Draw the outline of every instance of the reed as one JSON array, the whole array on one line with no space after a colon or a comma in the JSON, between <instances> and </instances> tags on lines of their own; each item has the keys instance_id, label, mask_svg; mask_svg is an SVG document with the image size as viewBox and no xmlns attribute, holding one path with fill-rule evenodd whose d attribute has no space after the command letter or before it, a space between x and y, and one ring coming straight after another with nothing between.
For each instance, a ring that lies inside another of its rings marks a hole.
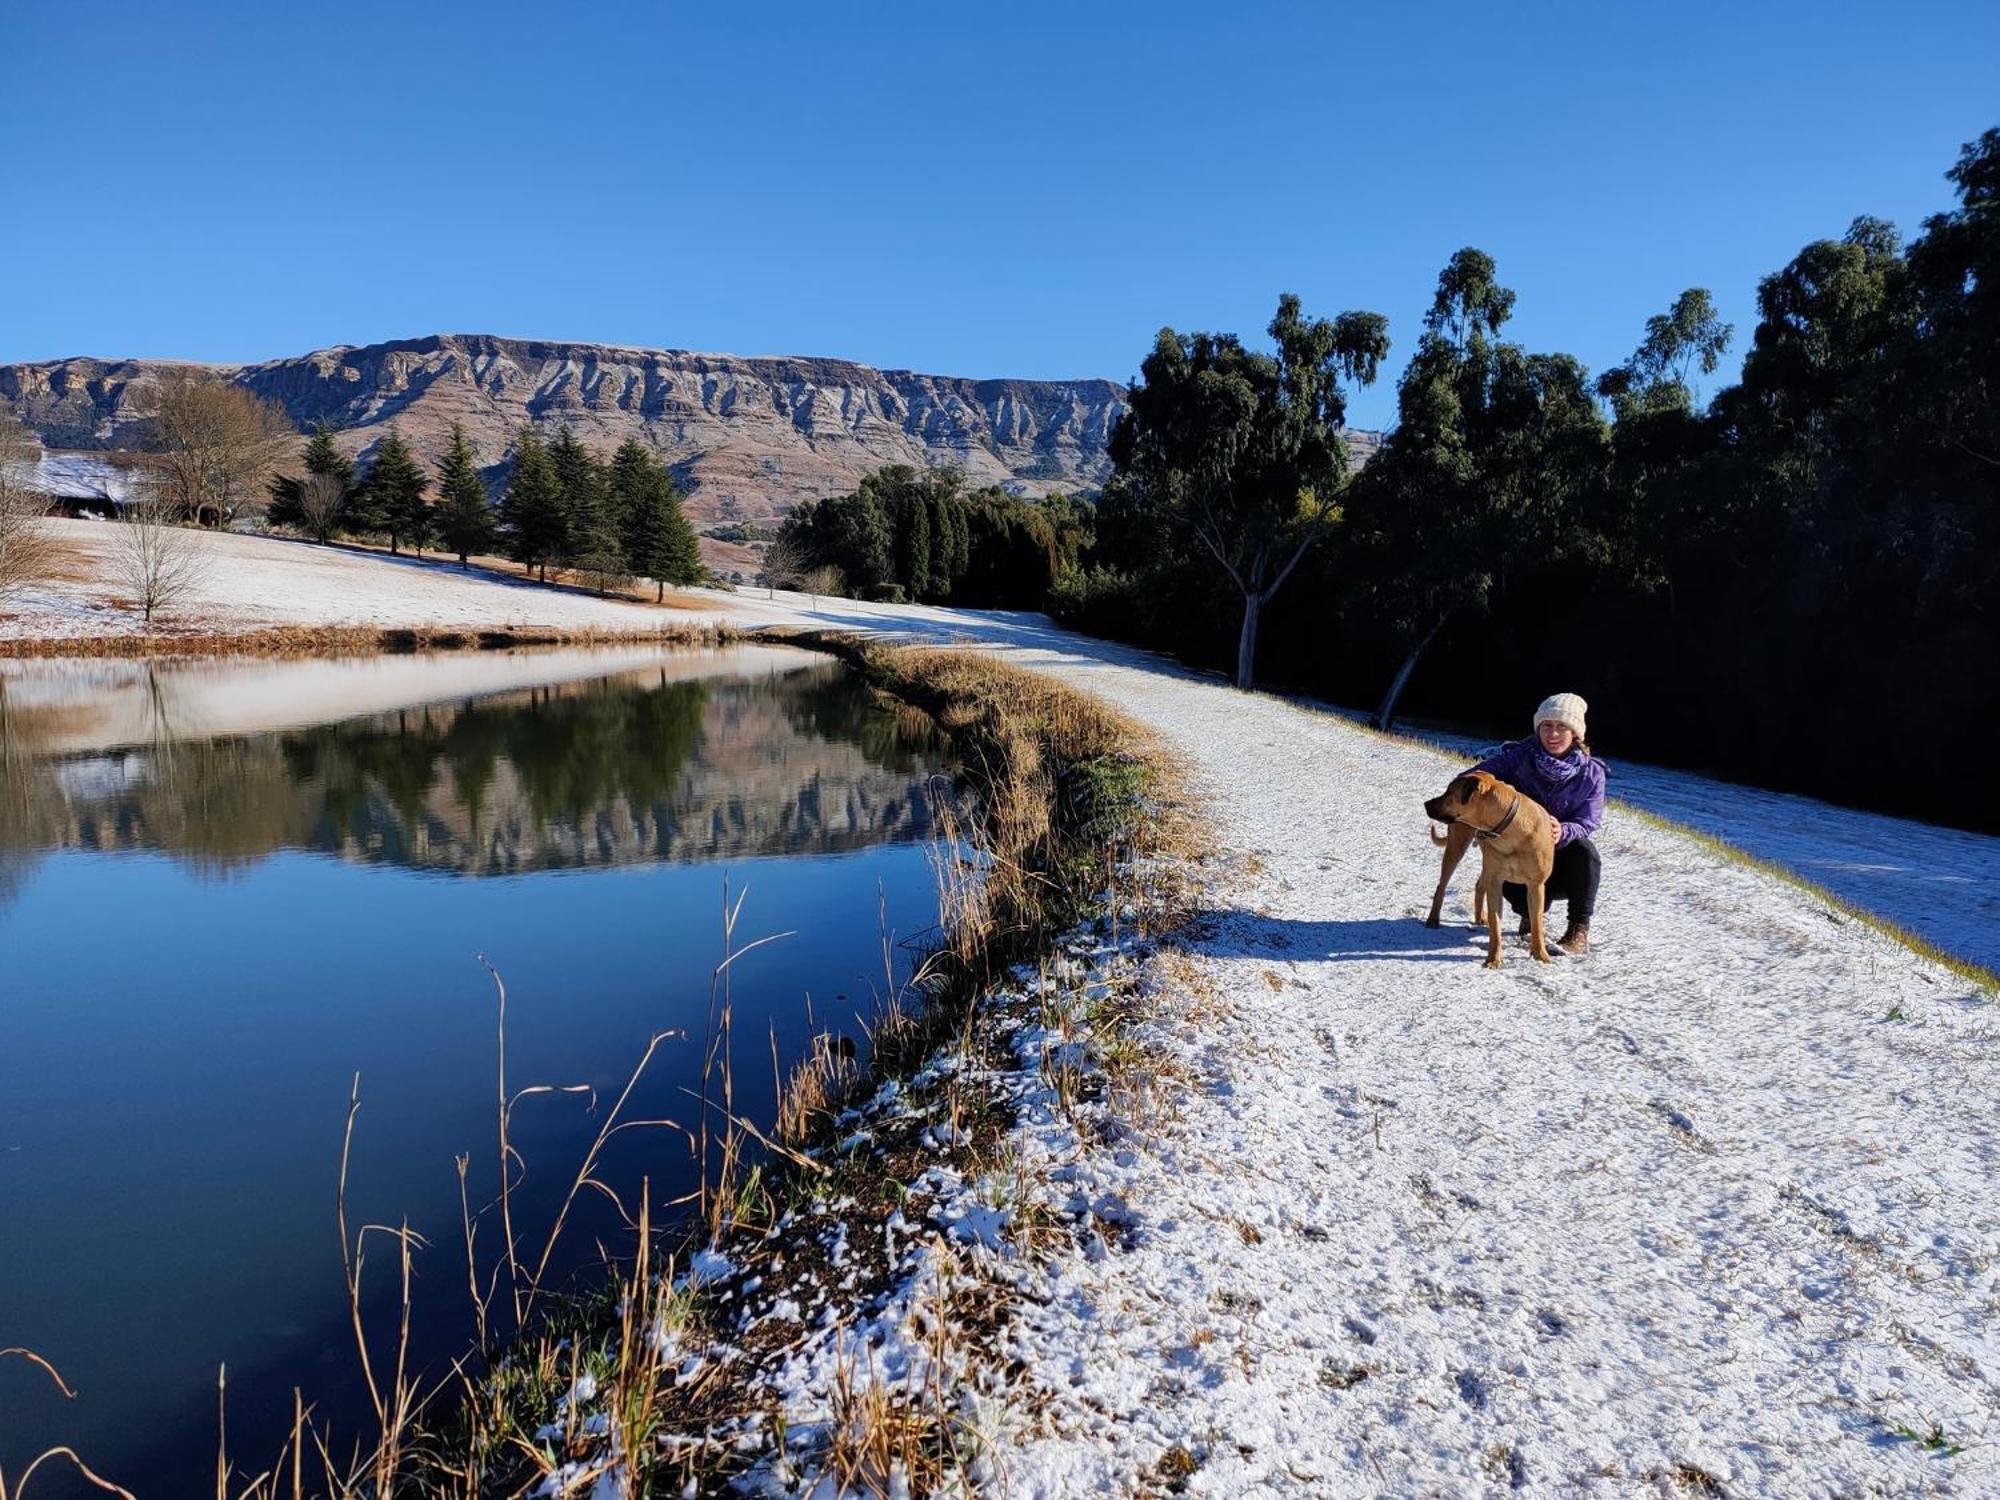
<instances>
[{"instance_id":1,"label":"reed","mask_svg":"<svg viewBox=\"0 0 2000 1500\"><path fill-rule=\"evenodd\" d=\"M65 1464L79 1476L100 1491L135 1500L131 1492L94 1472L74 1450L66 1445L57 1445L46 1449L30 1460L18 1478L10 1484L4 1471L0 1471L0 1500L26 1500L29 1483L46 1465ZM0 1348L0 1359L17 1358L36 1366L45 1373L65 1400L74 1400L76 1394L50 1362L38 1353L23 1347Z\"/></svg>"}]
</instances>

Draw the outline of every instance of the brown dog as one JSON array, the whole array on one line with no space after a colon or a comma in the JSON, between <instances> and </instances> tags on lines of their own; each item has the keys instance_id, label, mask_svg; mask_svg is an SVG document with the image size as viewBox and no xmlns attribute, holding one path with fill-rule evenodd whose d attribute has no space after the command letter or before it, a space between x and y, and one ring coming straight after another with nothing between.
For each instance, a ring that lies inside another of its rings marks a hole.
<instances>
[{"instance_id":1,"label":"brown dog","mask_svg":"<svg viewBox=\"0 0 2000 1500\"><path fill-rule=\"evenodd\" d=\"M1433 844L1444 849L1439 879L1425 924L1429 928L1439 928L1442 903L1453 875L1473 841L1473 831L1470 825L1462 822L1450 822L1443 837L1434 829L1428 829ZM1484 925L1484 885L1476 883L1474 893L1474 920L1476 925Z\"/></svg>"},{"instance_id":2,"label":"brown dog","mask_svg":"<svg viewBox=\"0 0 2000 1500\"><path fill-rule=\"evenodd\" d=\"M1434 925L1444 886L1456 864L1452 844L1463 828L1468 841L1479 843L1483 861L1475 896L1475 913L1482 909L1490 940L1485 967L1500 968L1502 883L1518 883L1526 886L1531 954L1537 961L1551 962L1544 935L1545 888L1553 867L1554 843L1547 812L1537 803L1485 772L1469 772L1454 778L1443 794L1424 803L1427 816L1450 827L1445 841L1446 863L1428 925Z\"/></svg>"}]
</instances>

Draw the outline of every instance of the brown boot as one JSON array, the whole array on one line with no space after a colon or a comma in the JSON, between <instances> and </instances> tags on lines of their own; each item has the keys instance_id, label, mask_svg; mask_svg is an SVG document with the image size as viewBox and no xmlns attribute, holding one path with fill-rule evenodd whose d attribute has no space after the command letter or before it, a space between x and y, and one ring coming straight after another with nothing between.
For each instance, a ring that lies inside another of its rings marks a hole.
<instances>
[{"instance_id":1,"label":"brown boot","mask_svg":"<svg viewBox=\"0 0 2000 1500\"><path fill-rule=\"evenodd\" d=\"M1589 952L1589 924L1571 918L1563 935L1553 946L1568 956L1575 957L1583 956Z\"/></svg>"}]
</instances>

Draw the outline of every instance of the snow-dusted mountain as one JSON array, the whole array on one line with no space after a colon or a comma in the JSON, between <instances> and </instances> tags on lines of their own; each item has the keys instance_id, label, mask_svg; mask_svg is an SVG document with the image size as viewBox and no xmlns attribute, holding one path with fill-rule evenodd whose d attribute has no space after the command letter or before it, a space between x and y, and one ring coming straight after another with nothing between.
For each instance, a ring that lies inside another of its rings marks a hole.
<instances>
[{"instance_id":1,"label":"snow-dusted mountain","mask_svg":"<svg viewBox=\"0 0 2000 1500\"><path fill-rule=\"evenodd\" d=\"M423 455L440 454L453 420L463 423L486 466L501 462L513 432L527 421L549 430L566 421L594 448L639 436L674 464L691 491L690 511L703 520L773 518L795 502L850 490L864 472L887 463L956 465L974 485L1000 484L1024 494L1095 489L1110 470L1105 443L1124 404L1125 388L1104 378L1071 381L981 380L874 368L846 361L796 357L760 358L456 333L327 350L256 364L216 367L225 377L279 403L303 431L322 419L336 428L350 453L367 450L393 420ZM147 392L165 361L76 359L0 366L0 397L53 449L115 449L140 440Z\"/></svg>"}]
</instances>

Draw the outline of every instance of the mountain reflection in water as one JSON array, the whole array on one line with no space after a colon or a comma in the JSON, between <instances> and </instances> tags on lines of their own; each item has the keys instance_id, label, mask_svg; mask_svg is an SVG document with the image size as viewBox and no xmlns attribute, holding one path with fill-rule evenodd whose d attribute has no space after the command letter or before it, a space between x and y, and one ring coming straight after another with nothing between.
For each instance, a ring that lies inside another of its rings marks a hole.
<instances>
[{"instance_id":1,"label":"mountain reflection in water","mask_svg":"<svg viewBox=\"0 0 2000 1500\"><path fill-rule=\"evenodd\" d=\"M685 677L657 665L606 678L521 689L465 702L431 703L297 729L186 740L174 738L170 710L158 715L150 743L48 756L36 751L74 726L75 706L60 700L19 706L0 685L0 851L158 849L222 871L284 849L316 850L350 860L469 875L793 853L828 853L929 836L928 785L941 748L925 716L872 703L837 664L806 658L760 676Z\"/></svg>"},{"instance_id":2,"label":"mountain reflection in water","mask_svg":"<svg viewBox=\"0 0 2000 1500\"><path fill-rule=\"evenodd\" d=\"M15 1476L46 1446L69 1443L99 1471L146 1496L201 1494L215 1481L217 1366L227 1364L230 1453L270 1454L290 1428L295 1387L345 1443L369 1431L332 1201L343 1168L352 1223L407 1224L421 1237L408 1357L428 1388L472 1345L458 1161L475 1214L495 1196L496 966L506 981L509 1077L617 1097L639 1056L652 1058L629 1098L629 1120L689 1119L727 900L742 916L736 942L770 938L731 969L731 1012L750 1053L737 1055L733 1108L761 1129L776 1116L776 1069L808 1053L816 1025L862 1037L873 993L905 982L939 910L924 837L949 768L929 720L881 701L844 667L812 653L753 646L690 652L646 647L319 661L0 661L0 1342L49 1357L80 1396L17 1376L0 1388L0 1471ZM605 1119L580 1096L536 1091L509 1135L520 1162L510 1209L523 1236L550 1233L572 1173ZM607 1140L591 1174L625 1201L684 1202L700 1176L679 1133L649 1128ZM615 1201L586 1192L563 1219L548 1284L593 1285L601 1252L630 1253ZM393 1327L394 1263L370 1261L366 1319ZM44 1470L33 1489L53 1500L78 1492ZM363 1103L347 1157L347 1109L358 1079ZM498 1224L479 1221L481 1256L497 1253Z\"/></svg>"}]
</instances>

